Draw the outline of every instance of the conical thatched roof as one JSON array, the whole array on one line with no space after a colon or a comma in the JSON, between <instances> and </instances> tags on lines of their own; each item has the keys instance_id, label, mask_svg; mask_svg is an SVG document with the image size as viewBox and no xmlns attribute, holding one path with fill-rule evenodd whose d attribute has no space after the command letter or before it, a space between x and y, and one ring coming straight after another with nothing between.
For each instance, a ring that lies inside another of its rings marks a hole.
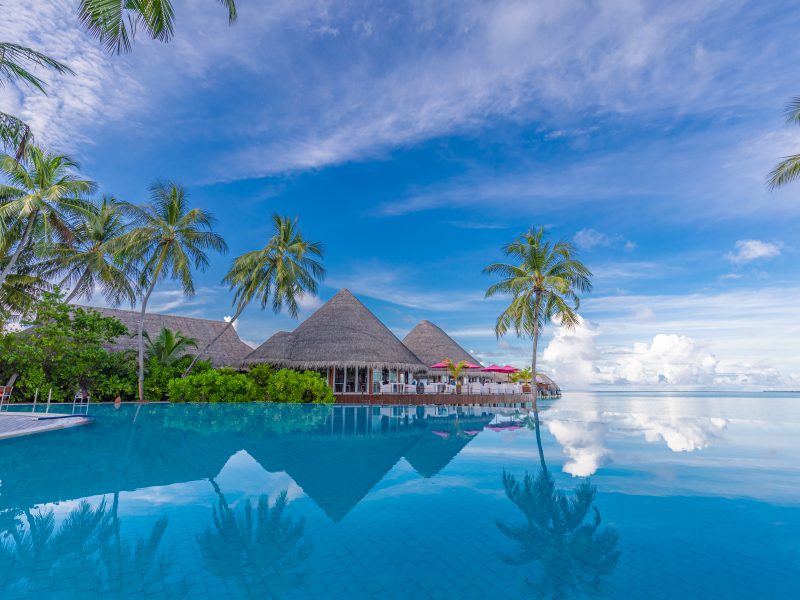
<instances>
[{"instance_id":1,"label":"conical thatched roof","mask_svg":"<svg viewBox=\"0 0 800 600\"><path fill-rule=\"evenodd\" d=\"M426 370L425 365L371 312L347 290L343 289L308 318L291 333L277 332L246 358L248 364L267 363L280 367L300 369L314 369L332 366L343 367L395 368L418 372Z\"/></svg>"},{"instance_id":2,"label":"conical thatched roof","mask_svg":"<svg viewBox=\"0 0 800 600\"><path fill-rule=\"evenodd\" d=\"M146 313L143 329L153 338L157 336L163 326L174 331L179 331L184 335L197 340L200 350L227 326L226 322L206 319L151 313ZM252 348L240 340L234 328L230 327L201 358L205 360L210 360L215 367L239 367ZM89 310L95 310L103 315L116 318L128 328L131 336L121 336L109 349L116 351L133 350L137 349L138 311L92 307L80 307Z\"/></svg>"},{"instance_id":3,"label":"conical thatched roof","mask_svg":"<svg viewBox=\"0 0 800 600\"><path fill-rule=\"evenodd\" d=\"M407 347L428 366L436 364L444 359L448 358L457 363L463 361L474 364L481 364L478 360L466 351L440 328L427 320L423 320L411 330L403 340L403 344Z\"/></svg>"}]
</instances>

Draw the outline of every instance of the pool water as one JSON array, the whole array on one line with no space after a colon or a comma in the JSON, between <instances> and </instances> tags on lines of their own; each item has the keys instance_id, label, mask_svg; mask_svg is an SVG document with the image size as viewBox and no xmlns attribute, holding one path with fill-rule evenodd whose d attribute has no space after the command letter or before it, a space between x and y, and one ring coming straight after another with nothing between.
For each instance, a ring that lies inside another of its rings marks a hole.
<instances>
[{"instance_id":1,"label":"pool water","mask_svg":"<svg viewBox=\"0 0 800 600\"><path fill-rule=\"evenodd\" d=\"M567 394L562 399L539 403L537 411L525 406L415 407L269 405L193 405L95 406L93 425L0 442L0 598L310 598L314 597L513 598L800 598L800 397L786 394Z\"/></svg>"}]
</instances>

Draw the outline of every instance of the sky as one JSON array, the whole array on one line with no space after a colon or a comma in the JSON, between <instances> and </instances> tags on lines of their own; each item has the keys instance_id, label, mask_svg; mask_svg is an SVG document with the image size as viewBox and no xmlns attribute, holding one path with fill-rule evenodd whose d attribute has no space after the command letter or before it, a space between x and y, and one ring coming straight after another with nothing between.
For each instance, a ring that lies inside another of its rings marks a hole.
<instances>
[{"instance_id":1,"label":"sky","mask_svg":"<svg viewBox=\"0 0 800 600\"><path fill-rule=\"evenodd\" d=\"M48 96L11 86L0 88L0 108L28 120L41 144L74 157L105 194L144 203L153 180L171 179L185 186L195 204L213 212L231 250L196 276L198 294L186 298L172 282L161 284L152 300L152 310L220 319L231 314L232 295L220 282L234 256L264 246L273 212L297 217L305 237L324 243L327 275L317 297L303 298L301 320L343 286L351 290L401 339L422 318L438 324L483 362L522 365L530 360L530 340L494 336L494 322L505 300L483 298L491 279L481 269L504 258L500 248L533 226L545 227L551 238L571 241L594 274L594 289L581 303L582 326L570 331L551 324L540 343L542 367L566 389L643 388L800 389L800 279L797 232L800 221L800 182L771 193L764 180L777 159L800 150L800 129L786 123L783 110L798 88L800 7L791 2L679 1L490 2L239 0L239 23L228 27L225 10L212 0L176 0L176 35L167 45L139 37L129 55L110 56L78 27L73 0L0 1L0 39L31 45L70 65L77 76L49 76ZM255 304L237 322L238 335L254 346L297 322Z\"/></svg>"}]
</instances>

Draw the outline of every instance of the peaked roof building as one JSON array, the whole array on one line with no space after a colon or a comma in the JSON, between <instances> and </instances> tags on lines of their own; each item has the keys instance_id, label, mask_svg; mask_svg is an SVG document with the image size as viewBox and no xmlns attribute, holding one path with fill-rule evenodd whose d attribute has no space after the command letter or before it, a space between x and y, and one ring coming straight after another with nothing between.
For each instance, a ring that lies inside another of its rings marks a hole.
<instances>
[{"instance_id":1,"label":"peaked roof building","mask_svg":"<svg viewBox=\"0 0 800 600\"><path fill-rule=\"evenodd\" d=\"M201 349L226 327L227 323L223 321L154 313L146 313L144 323L144 331L154 339L163 327L180 332L186 336L196 339ZM215 367L229 367L238 368L252 351L251 347L240 340L234 328L230 326L203 356L203 359L210 360ZM136 350L139 313L138 311L93 307L81 307L96 311L105 316L116 318L128 328L130 336L120 336L110 348L115 351Z\"/></svg>"},{"instance_id":2,"label":"peaked roof building","mask_svg":"<svg viewBox=\"0 0 800 600\"><path fill-rule=\"evenodd\" d=\"M354 367L376 369L397 369L415 372L427 370L425 364L410 350L368 309L348 289L342 289L292 332L277 332L248 356L245 364L266 363L279 367L299 369L314 369Z\"/></svg>"},{"instance_id":3,"label":"peaked roof building","mask_svg":"<svg viewBox=\"0 0 800 600\"><path fill-rule=\"evenodd\" d=\"M403 344L428 366L435 365L447 357L456 363L463 361L474 364L481 364L478 360L470 354L440 328L427 320L423 320L412 329L403 340Z\"/></svg>"}]
</instances>

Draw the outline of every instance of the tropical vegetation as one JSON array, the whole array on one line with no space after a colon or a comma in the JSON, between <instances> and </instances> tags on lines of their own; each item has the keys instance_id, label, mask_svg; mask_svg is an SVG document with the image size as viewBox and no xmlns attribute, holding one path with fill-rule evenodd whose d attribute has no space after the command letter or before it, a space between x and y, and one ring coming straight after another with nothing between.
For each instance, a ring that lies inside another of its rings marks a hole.
<instances>
[{"instance_id":1,"label":"tropical vegetation","mask_svg":"<svg viewBox=\"0 0 800 600\"><path fill-rule=\"evenodd\" d=\"M800 177L800 154L795 154L784 157L773 169L768 175L767 182L770 189L776 189L796 180ZM789 124L800 125L800 97L795 97L790 101L785 110L786 119Z\"/></svg>"},{"instance_id":2,"label":"tropical vegetation","mask_svg":"<svg viewBox=\"0 0 800 600\"><path fill-rule=\"evenodd\" d=\"M450 376L454 380L456 387L456 392L460 394L461 386L460 378L462 374L466 369L468 365L467 361L462 360L456 363L451 358L444 358L443 362Z\"/></svg>"},{"instance_id":3,"label":"tropical vegetation","mask_svg":"<svg viewBox=\"0 0 800 600\"><path fill-rule=\"evenodd\" d=\"M494 263L484 269L484 273L500 277L500 281L491 285L486 292L486 298L500 295L510 297L511 303L496 319L495 332L498 338L512 331L521 337L528 337L532 339L531 373L536 373L538 342L543 326L555 319L562 327L573 328L581 324L577 311L580 305L579 293L591 291L591 271L577 259L577 252L573 245L565 241L552 242L545 240L543 228L533 228L503 248L504 254L511 259L511 263Z\"/></svg>"}]
</instances>

